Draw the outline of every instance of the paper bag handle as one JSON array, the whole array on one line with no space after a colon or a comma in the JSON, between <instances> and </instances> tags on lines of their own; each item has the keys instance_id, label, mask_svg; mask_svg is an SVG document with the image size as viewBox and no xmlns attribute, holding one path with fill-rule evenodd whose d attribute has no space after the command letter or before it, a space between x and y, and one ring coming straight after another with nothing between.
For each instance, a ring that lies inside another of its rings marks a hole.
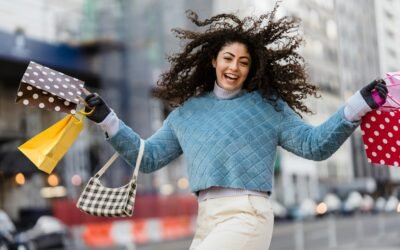
<instances>
[{"instance_id":1,"label":"paper bag handle","mask_svg":"<svg viewBox=\"0 0 400 250\"><path fill-rule=\"evenodd\" d=\"M95 107L92 107L94 108L90 108L92 109L88 112L85 111L85 108L83 108L83 109L79 111L79 113L85 116L89 115L93 113L95 109Z\"/></svg>"},{"instance_id":2,"label":"paper bag handle","mask_svg":"<svg viewBox=\"0 0 400 250\"><path fill-rule=\"evenodd\" d=\"M382 79L387 80L391 83L386 86L396 86L400 85L399 83L395 84L391 82L393 81L390 79L394 77L392 76L399 76L400 74L400 73L396 72L395 73L394 75L388 75L388 74ZM399 101L395 98L389 93L388 92L387 97L390 99L396 104L400 106L400 101ZM386 108L396 110L400 109L398 107L394 108L396 107L385 106L381 106L382 108Z\"/></svg>"},{"instance_id":3,"label":"paper bag handle","mask_svg":"<svg viewBox=\"0 0 400 250\"><path fill-rule=\"evenodd\" d=\"M144 140L140 139L140 146L139 150L135 167L132 177L133 178L138 175L139 170L140 166L144 151ZM112 155L112 156L104 165L96 174L95 176L99 178L103 175L113 162L118 158L119 154L117 152Z\"/></svg>"}]
</instances>

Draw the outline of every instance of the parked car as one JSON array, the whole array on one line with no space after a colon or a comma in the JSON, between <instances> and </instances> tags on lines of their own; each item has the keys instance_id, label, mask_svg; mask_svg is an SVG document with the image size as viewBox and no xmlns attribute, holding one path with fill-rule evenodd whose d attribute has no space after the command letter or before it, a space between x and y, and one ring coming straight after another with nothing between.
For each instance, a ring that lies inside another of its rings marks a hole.
<instances>
[{"instance_id":1,"label":"parked car","mask_svg":"<svg viewBox=\"0 0 400 250\"><path fill-rule=\"evenodd\" d=\"M316 214L316 209L317 205L315 201L309 198L308 198L304 200L299 204L300 205L294 207L289 210L289 215L291 219L298 220L310 219L315 218Z\"/></svg>"},{"instance_id":2,"label":"parked car","mask_svg":"<svg viewBox=\"0 0 400 250\"><path fill-rule=\"evenodd\" d=\"M361 212L365 213L369 213L373 211L374 207L374 202L373 198L369 195L368 194L364 194L359 208Z\"/></svg>"},{"instance_id":3,"label":"parked car","mask_svg":"<svg viewBox=\"0 0 400 250\"><path fill-rule=\"evenodd\" d=\"M0 210L0 250L6 250L11 249L12 244L13 240L13 234L15 233L16 229L14 224L6 213L2 210Z\"/></svg>"},{"instance_id":4,"label":"parked car","mask_svg":"<svg viewBox=\"0 0 400 250\"><path fill-rule=\"evenodd\" d=\"M342 203L340 199L336 194L332 193L327 193L329 194L326 194L322 201L319 203L318 204L316 208L316 212L318 216L323 216L329 214L334 214L339 212L341 208L341 205Z\"/></svg>"},{"instance_id":5,"label":"parked car","mask_svg":"<svg viewBox=\"0 0 400 250\"><path fill-rule=\"evenodd\" d=\"M387 212L396 212L399 204L399 201L397 197L392 195L388 198L386 203L384 207L384 211Z\"/></svg>"},{"instance_id":6,"label":"parked car","mask_svg":"<svg viewBox=\"0 0 400 250\"><path fill-rule=\"evenodd\" d=\"M360 209L363 199L362 195L358 192L357 191L354 191L350 192L346 199L343 203L342 208L342 213L345 215L352 214L356 212Z\"/></svg>"},{"instance_id":7,"label":"parked car","mask_svg":"<svg viewBox=\"0 0 400 250\"><path fill-rule=\"evenodd\" d=\"M33 228L26 231L20 233L15 236L15 242L28 243L34 245L34 249L43 249L41 250L50 249L64 249L67 243L68 231L67 227L61 222L56 218L52 216L41 216L37 221Z\"/></svg>"},{"instance_id":8,"label":"parked car","mask_svg":"<svg viewBox=\"0 0 400 250\"><path fill-rule=\"evenodd\" d=\"M387 200L383 197L378 197L375 202L374 209L375 212L383 212L385 207L386 201Z\"/></svg>"},{"instance_id":9,"label":"parked car","mask_svg":"<svg viewBox=\"0 0 400 250\"><path fill-rule=\"evenodd\" d=\"M33 227L25 231L18 231L9 217L4 211L0 210L0 250L9 250L13 249L22 250L39 250L62 249L66 249L68 233L67 227L56 218L52 216L41 216Z\"/></svg>"},{"instance_id":10,"label":"parked car","mask_svg":"<svg viewBox=\"0 0 400 250\"><path fill-rule=\"evenodd\" d=\"M280 203L278 201L271 199L272 208L274 215L275 219L278 220L284 220L288 218L288 209Z\"/></svg>"}]
</instances>

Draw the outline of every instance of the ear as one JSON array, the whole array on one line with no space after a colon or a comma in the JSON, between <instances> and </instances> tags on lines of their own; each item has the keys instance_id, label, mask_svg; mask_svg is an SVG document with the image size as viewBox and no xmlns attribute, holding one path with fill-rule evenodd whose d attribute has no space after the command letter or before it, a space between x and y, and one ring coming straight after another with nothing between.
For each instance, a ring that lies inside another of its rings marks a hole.
<instances>
[{"instance_id":1,"label":"ear","mask_svg":"<svg viewBox=\"0 0 400 250\"><path fill-rule=\"evenodd\" d=\"M212 60L212 65L215 69L216 67L216 61L214 57Z\"/></svg>"}]
</instances>

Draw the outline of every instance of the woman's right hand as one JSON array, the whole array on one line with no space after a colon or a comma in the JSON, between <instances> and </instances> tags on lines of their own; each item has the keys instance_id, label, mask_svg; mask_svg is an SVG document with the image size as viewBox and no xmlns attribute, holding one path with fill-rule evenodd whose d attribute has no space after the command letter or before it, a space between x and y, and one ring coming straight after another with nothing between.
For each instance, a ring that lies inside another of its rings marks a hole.
<instances>
[{"instance_id":1,"label":"woman's right hand","mask_svg":"<svg viewBox=\"0 0 400 250\"><path fill-rule=\"evenodd\" d=\"M93 110L94 111L87 115L87 118L97 123L101 123L108 115L111 111L111 110L102 98L96 93L91 93L87 90L83 88L82 90L86 96L84 99L85 103L85 112L89 112Z\"/></svg>"}]
</instances>

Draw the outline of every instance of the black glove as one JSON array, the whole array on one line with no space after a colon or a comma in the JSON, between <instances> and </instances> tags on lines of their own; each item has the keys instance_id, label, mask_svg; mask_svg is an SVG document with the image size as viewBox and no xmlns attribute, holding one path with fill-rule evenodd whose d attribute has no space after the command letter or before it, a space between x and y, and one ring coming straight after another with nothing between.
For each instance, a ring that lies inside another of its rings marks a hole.
<instances>
[{"instance_id":1,"label":"black glove","mask_svg":"<svg viewBox=\"0 0 400 250\"><path fill-rule=\"evenodd\" d=\"M111 111L107 104L104 101L97 93L90 93L90 94L86 96L84 100L88 106L85 106L85 112L90 112L94 107L94 111L91 114L87 115L88 119L89 119L97 123L99 123L103 121Z\"/></svg>"},{"instance_id":2,"label":"black glove","mask_svg":"<svg viewBox=\"0 0 400 250\"><path fill-rule=\"evenodd\" d=\"M372 93L375 89L376 90L380 98L384 101L386 101L387 96L388 92L385 81L381 79L378 79L373 81L367 85L363 87L360 91L361 96L362 96L371 109L375 109L379 107L380 106L374 98Z\"/></svg>"}]
</instances>

